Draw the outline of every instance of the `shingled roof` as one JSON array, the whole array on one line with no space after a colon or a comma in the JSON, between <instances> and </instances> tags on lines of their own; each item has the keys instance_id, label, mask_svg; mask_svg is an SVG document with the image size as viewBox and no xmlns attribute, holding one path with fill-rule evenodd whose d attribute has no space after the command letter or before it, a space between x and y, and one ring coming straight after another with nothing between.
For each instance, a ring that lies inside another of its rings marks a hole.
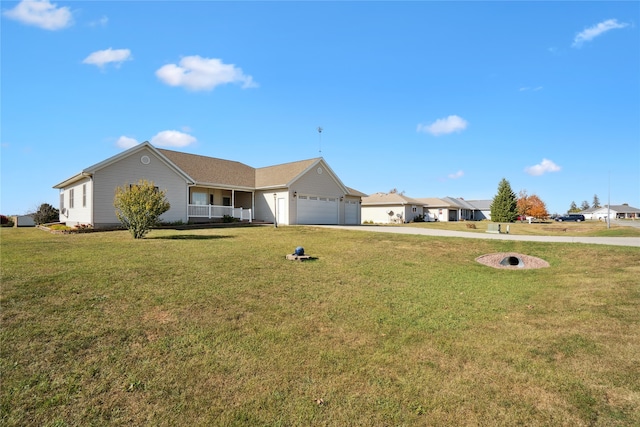
<instances>
[{"instance_id":1,"label":"shingled roof","mask_svg":"<svg viewBox=\"0 0 640 427\"><path fill-rule=\"evenodd\" d=\"M365 205L383 204L388 205L399 205L397 204L406 205L408 204L413 205L423 205L424 203L412 198L403 195L398 193L375 193L362 199L362 204Z\"/></svg>"},{"instance_id":2,"label":"shingled roof","mask_svg":"<svg viewBox=\"0 0 640 427\"><path fill-rule=\"evenodd\" d=\"M242 163L238 162L168 150L162 149L157 150L187 174L198 184L220 185L227 186L254 188L256 180L256 169Z\"/></svg>"},{"instance_id":3,"label":"shingled roof","mask_svg":"<svg viewBox=\"0 0 640 427\"><path fill-rule=\"evenodd\" d=\"M192 178L197 184L210 185L219 185L252 188L279 187L287 184L321 159L317 158L259 168L254 168L239 162L163 149L157 150Z\"/></svg>"},{"instance_id":4,"label":"shingled roof","mask_svg":"<svg viewBox=\"0 0 640 427\"><path fill-rule=\"evenodd\" d=\"M306 170L315 163L321 159L316 157L315 159L311 159L288 163L255 169L255 187L257 188L274 187L283 186L287 184Z\"/></svg>"}]
</instances>

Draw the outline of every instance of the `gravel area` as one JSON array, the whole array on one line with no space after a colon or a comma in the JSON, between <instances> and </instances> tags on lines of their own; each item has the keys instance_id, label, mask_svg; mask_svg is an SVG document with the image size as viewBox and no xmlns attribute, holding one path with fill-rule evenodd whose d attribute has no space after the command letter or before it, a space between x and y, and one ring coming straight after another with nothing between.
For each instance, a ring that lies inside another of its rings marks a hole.
<instances>
[{"instance_id":1,"label":"gravel area","mask_svg":"<svg viewBox=\"0 0 640 427\"><path fill-rule=\"evenodd\" d=\"M509 252L505 252L501 253L496 253L483 255L475 259L480 263L494 268L511 269L522 269L545 268L550 266L548 262L542 259L524 254Z\"/></svg>"}]
</instances>

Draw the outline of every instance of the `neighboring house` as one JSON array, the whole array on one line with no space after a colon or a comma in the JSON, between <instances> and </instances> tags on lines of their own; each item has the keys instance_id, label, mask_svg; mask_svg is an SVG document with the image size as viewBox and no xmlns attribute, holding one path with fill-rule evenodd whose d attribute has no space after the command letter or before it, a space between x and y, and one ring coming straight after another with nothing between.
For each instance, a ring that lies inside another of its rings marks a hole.
<instances>
[{"instance_id":1,"label":"neighboring house","mask_svg":"<svg viewBox=\"0 0 640 427\"><path fill-rule=\"evenodd\" d=\"M345 186L322 158L318 158L261 168L254 168L238 162L156 148L147 141L92 166L54 186L60 190L60 221L68 225L89 224L96 228L106 228L120 225L113 205L115 189L124 185L133 185L141 179L152 181L160 189L165 190L171 208L160 217L161 222L207 222L229 216L245 221L276 222L283 225L304 224L360 224L360 204L363 194Z\"/></svg>"},{"instance_id":2,"label":"neighboring house","mask_svg":"<svg viewBox=\"0 0 640 427\"><path fill-rule=\"evenodd\" d=\"M597 219L597 217L594 217L594 212L601 208L589 208L576 213L578 213L581 214L585 216L585 219Z\"/></svg>"},{"instance_id":3,"label":"neighboring house","mask_svg":"<svg viewBox=\"0 0 640 427\"><path fill-rule=\"evenodd\" d=\"M376 193L362 199L362 222L385 223L403 223L413 221L416 217L424 215L424 203L398 193Z\"/></svg>"},{"instance_id":4,"label":"neighboring house","mask_svg":"<svg viewBox=\"0 0 640 427\"><path fill-rule=\"evenodd\" d=\"M627 204L620 205L612 205L609 207L606 206L594 209L594 207L577 213L585 215L585 218L589 219L606 220L607 216L611 219L636 219L640 218L640 209L632 207Z\"/></svg>"},{"instance_id":5,"label":"neighboring house","mask_svg":"<svg viewBox=\"0 0 640 427\"><path fill-rule=\"evenodd\" d=\"M467 220L476 221L491 218L490 212L491 200L480 200L468 201L461 198L443 197L445 198L418 198L417 200L421 202L425 205L425 215L434 220L446 222L449 221L456 221Z\"/></svg>"}]
</instances>

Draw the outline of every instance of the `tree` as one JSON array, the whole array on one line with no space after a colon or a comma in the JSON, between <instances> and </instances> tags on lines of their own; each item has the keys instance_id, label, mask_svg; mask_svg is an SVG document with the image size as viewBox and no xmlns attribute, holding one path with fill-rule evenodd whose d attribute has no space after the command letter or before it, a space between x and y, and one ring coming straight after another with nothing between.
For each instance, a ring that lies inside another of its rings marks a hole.
<instances>
[{"instance_id":1,"label":"tree","mask_svg":"<svg viewBox=\"0 0 640 427\"><path fill-rule=\"evenodd\" d=\"M38 225L50 223L55 222L59 222L59 210L55 208L51 205L47 203L42 203L39 207L36 212L32 215L34 222Z\"/></svg>"},{"instance_id":2,"label":"tree","mask_svg":"<svg viewBox=\"0 0 640 427\"><path fill-rule=\"evenodd\" d=\"M114 205L116 209L116 215L121 222L131 233L134 239L143 238L151 228L158 223L158 218L171 207L165 197L166 190L159 191L152 181L140 180L136 185L127 185L116 188L116 192L114 200Z\"/></svg>"},{"instance_id":3,"label":"tree","mask_svg":"<svg viewBox=\"0 0 640 427\"><path fill-rule=\"evenodd\" d=\"M581 209L579 210L586 210L590 208L590 206L588 202L588 201L584 200L586 201L583 201L581 205Z\"/></svg>"},{"instance_id":4,"label":"tree","mask_svg":"<svg viewBox=\"0 0 640 427\"><path fill-rule=\"evenodd\" d=\"M500 182L498 187L498 191L492 202L490 209L491 213L491 218L493 222L514 222L517 216L517 202L515 193L513 192L509 183L504 177Z\"/></svg>"},{"instance_id":5,"label":"tree","mask_svg":"<svg viewBox=\"0 0 640 427\"><path fill-rule=\"evenodd\" d=\"M546 208L545 204L538 196L534 194L530 195L527 194L526 190L520 190L517 202L517 211L518 215L524 216L528 216L533 217L539 219L544 219L548 218L549 214Z\"/></svg>"},{"instance_id":6,"label":"tree","mask_svg":"<svg viewBox=\"0 0 640 427\"><path fill-rule=\"evenodd\" d=\"M594 195L592 205L591 207L595 209L596 208L601 208L598 196L595 193Z\"/></svg>"},{"instance_id":7,"label":"tree","mask_svg":"<svg viewBox=\"0 0 640 427\"><path fill-rule=\"evenodd\" d=\"M575 212L579 212L580 210L577 206L575 202L576 201L572 201L569 209L568 212L569 213Z\"/></svg>"},{"instance_id":8,"label":"tree","mask_svg":"<svg viewBox=\"0 0 640 427\"><path fill-rule=\"evenodd\" d=\"M546 208L546 204L536 195L532 195L528 197L530 209L527 215L531 216L537 219L546 219L550 216Z\"/></svg>"},{"instance_id":9,"label":"tree","mask_svg":"<svg viewBox=\"0 0 640 427\"><path fill-rule=\"evenodd\" d=\"M523 216L531 215L529 212L531 208L529 197L526 190L520 190L516 204L517 210L518 215Z\"/></svg>"}]
</instances>

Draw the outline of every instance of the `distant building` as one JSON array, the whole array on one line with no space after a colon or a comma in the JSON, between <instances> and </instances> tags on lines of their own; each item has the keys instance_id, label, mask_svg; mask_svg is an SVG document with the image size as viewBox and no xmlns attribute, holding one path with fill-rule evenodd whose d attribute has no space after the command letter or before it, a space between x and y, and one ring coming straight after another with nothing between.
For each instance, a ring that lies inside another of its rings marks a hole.
<instances>
[{"instance_id":1,"label":"distant building","mask_svg":"<svg viewBox=\"0 0 640 427\"><path fill-rule=\"evenodd\" d=\"M640 219L640 209L632 207L627 204L623 204L621 205L612 205L608 207L607 205L599 208L590 208L577 213L584 215L586 219L602 220L606 220L607 216L611 219Z\"/></svg>"}]
</instances>

